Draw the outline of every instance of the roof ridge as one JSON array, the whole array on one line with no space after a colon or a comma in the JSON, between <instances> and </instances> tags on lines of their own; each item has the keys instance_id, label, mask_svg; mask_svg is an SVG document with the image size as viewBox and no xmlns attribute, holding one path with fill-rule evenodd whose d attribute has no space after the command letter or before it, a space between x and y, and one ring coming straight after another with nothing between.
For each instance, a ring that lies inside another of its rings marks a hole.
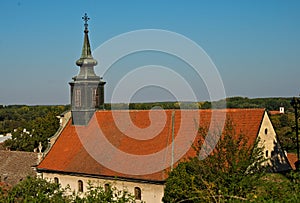
<instances>
[{"instance_id":1,"label":"roof ridge","mask_svg":"<svg viewBox=\"0 0 300 203\"><path fill-rule=\"evenodd\" d=\"M95 111L98 112L129 112L139 112L156 111L200 111L206 112L204 111L259 111L264 111L267 109L263 108L225 108L223 109L120 109L104 110L100 110L102 109Z\"/></svg>"}]
</instances>

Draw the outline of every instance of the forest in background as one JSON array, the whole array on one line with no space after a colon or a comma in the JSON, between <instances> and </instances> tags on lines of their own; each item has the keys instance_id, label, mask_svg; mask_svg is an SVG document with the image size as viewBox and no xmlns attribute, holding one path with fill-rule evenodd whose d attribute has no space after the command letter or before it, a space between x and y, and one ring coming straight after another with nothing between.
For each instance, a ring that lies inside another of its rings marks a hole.
<instances>
[{"instance_id":1,"label":"forest in background","mask_svg":"<svg viewBox=\"0 0 300 203\"><path fill-rule=\"evenodd\" d=\"M12 133L12 139L5 142L5 147L11 150L32 151L37 147L41 141L44 151L47 147L49 137L53 136L59 127L59 119L56 117L64 112L70 110L70 105L42 106L12 105L5 106L0 104L0 134ZM285 114L270 115L273 124L283 148L289 152L295 152L296 150L295 141L296 137L294 128L295 124L293 110L292 106L290 104L291 98L257 98L237 97L227 98L228 99L212 102L163 102L141 103L135 103L127 104L123 103L113 104L105 104L103 108L108 110L115 109L150 109L154 108L171 109L202 109L219 108L224 107L224 100L226 103L226 108L264 108L269 111L279 110L279 107L285 107ZM25 127L26 132L23 131Z\"/></svg>"},{"instance_id":2,"label":"forest in background","mask_svg":"<svg viewBox=\"0 0 300 203\"><path fill-rule=\"evenodd\" d=\"M5 135L8 133L12 133L12 139L6 140L4 143L4 147L11 150L26 151L35 151L33 150L38 147L40 141L43 147L43 151L47 148L48 144L48 138L55 134L59 127L59 120L57 116L70 109L69 105L65 106L61 105L57 106L38 106L16 105L11 105L7 106L0 106L0 134Z\"/></svg>"},{"instance_id":3,"label":"forest in background","mask_svg":"<svg viewBox=\"0 0 300 203\"><path fill-rule=\"evenodd\" d=\"M287 111L292 112L292 107L290 102L292 98L259 98L237 97L231 97L224 100L215 101L211 102L207 101L201 102L160 102L138 103L133 103L127 104L125 103L107 104L104 105L104 109L144 109L142 110L150 109L156 107L160 107L164 109L200 109L221 108L264 108L269 111L272 110L279 110L279 107L284 107Z\"/></svg>"}]
</instances>

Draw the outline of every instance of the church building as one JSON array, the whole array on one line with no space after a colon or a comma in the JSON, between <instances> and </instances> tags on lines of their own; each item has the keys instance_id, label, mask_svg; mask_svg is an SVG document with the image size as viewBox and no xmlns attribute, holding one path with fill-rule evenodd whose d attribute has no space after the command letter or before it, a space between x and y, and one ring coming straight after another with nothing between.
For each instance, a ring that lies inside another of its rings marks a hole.
<instances>
[{"instance_id":1,"label":"church building","mask_svg":"<svg viewBox=\"0 0 300 203\"><path fill-rule=\"evenodd\" d=\"M45 153L42 161L37 165L37 170L43 178L60 183L62 187L69 186L77 192L85 192L89 181L99 184L105 188L108 184L116 186L120 190L126 189L135 196L137 202L143 201L150 203L162 202L162 198L164 194L164 184L169 172L179 162L197 154L193 146L197 143L197 135L200 128L217 127L220 122L219 117L225 114L225 122L229 120L233 123L236 132L244 134L252 146L259 138L259 144L264 146L264 156L271 160L266 164L273 165L274 171L280 171L289 170L291 167L279 143L274 129L267 113L264 109L252 109L182 110L104 110L104 87L106 83L93 71L98 62L92 56L88 33L89 33L87 22L89 18L85 15L83 18L85 22L84 39L81 57L75 62L80 68L78 75L73 77L73 81L69 83L71 91L71 112L66 113L62 118L61 126L57 133L50 139L50 146Z\"/></svg>"}]
</instances>

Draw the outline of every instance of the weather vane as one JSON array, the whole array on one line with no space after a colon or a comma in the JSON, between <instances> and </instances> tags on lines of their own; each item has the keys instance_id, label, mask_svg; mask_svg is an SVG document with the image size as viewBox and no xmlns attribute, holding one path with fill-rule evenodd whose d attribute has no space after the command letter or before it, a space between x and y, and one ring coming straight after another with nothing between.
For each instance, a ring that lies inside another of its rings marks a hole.
<instances>
[{"instance_id":1,"label":"weather vane","mask_svg":"<svg viewBox=\"0 0 300 203\"><path fill-rule=\"evenodd\" d=\"M84 22L85 30L88 30L88 20L90 20L90 19L87 15L87 13L85 13L85 15L81 18L83 19L85 23Z\"/></svg>"}]
</instances>

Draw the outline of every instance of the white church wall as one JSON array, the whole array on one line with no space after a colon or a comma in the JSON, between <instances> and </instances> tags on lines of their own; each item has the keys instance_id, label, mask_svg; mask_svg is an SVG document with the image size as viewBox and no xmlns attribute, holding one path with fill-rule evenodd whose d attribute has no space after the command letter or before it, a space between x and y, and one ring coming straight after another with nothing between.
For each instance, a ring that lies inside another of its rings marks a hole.
<instances>
[{"instance_id":1,"label":"white church wall","mask_svg":"<svg viewBox=\"0 0 300 203\"><path fill-rule=\"evenodd\" d=\"M105 188L105 184L111 184L109 185L114 186L119 190L126 190L133 195L134 195L135 186L141 189L141 201L148 203L161 203L164 192L164 185L138 182L118 180L111 180L98 178L78 176L58 174L56 173L43 173L43 178L49 181L50 181L54 182L54 178L58 178L59 183L60 183L62 188L64 188L68 186L69 185L72 191L78 192L78 182L80 179L83 183L83 192L87 191L88 182L91 181L92 184L103 186L101 187Z\"/></svg>"}]
</instances>

